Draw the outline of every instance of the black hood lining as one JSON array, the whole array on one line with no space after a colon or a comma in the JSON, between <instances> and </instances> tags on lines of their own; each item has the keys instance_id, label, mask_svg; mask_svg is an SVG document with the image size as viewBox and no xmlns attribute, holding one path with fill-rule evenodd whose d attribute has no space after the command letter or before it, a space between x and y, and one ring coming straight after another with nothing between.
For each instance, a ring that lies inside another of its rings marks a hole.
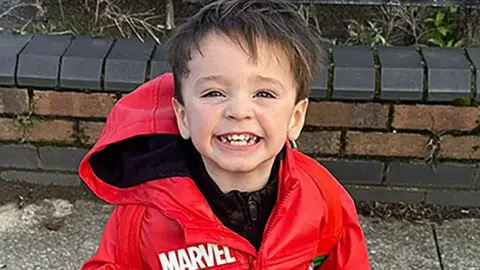
<instances>
[{"instance_id":1,"label":"black hood lining","mask_svg":"<svg viewBox=\"0 0 480 270\"><path fill-rule=\"evenodd\" d=\"M159 134L157 135L146 135L136 136L120 142L109 145L104 149L93 154L89 159L90 165L96 176L106 183L119 188L129 188L149 181L172 177L189 177L193 179L191 168L194 168L193 173L198 171L197 163L202 162L200 155L190 140L185 140L179 135ZM276 163L285 156L285 146L276 159ZM273 167L278 170L277 166Z\"/></svg>"},{"instance_id":2,"label":"black hood lining","mask_svg":"<svg viewBox=\"0 0 480 270\"><path fill-rule=\"evenodd\" d=\"M88 159L94 173L103 181L118 188L126 188L138 185L145 182L170 177L190 177L188 169L188 157L193 154L191 142L184 139L177 135L172 135L163 134L159 135L146 135L133 137L128 139L108 146L104 149L94 154Z\"/></svg>"}]
</instances>

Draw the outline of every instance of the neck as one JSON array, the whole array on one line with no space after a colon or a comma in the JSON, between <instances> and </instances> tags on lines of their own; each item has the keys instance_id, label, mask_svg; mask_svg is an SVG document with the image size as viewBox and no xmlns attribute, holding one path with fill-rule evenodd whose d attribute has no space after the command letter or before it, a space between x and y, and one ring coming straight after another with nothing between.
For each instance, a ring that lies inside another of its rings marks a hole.
<instances>
[{"instance_id":1,"label":"neck","mask_svg":"<svg viewBox=\"0 0 480 270\"><path fill-rule=\"evenodd\" d=\"M271 173L275 158L270 159L260 164L255 169L250 171L246 171L232 172L223 170L214 164L210 161L204 159L204 162L207 172L223 193L227 193L233 190L236 190L244 192L250 192L257 191L263 188L267 183Z\"/></svg>"}]
</instances>

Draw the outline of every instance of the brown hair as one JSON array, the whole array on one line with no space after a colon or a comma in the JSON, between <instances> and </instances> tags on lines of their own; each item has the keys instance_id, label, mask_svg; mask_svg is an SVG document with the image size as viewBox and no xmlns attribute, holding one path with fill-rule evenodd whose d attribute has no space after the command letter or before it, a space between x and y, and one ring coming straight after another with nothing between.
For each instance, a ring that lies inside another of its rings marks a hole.
<instances>
[{"instance_id":1,"label":"brown hair","mask_svg":"<svg viewBox=\"0 0 480 270\"><path fill-rule=\"evenodd\" d=\"M220 0L205 6L185 23L175 30L168 44L168 59L173 71L175 84L175 95L179 102L183 103L181 91L181 78L189 75L188 62L191 58L191 53L194 48L200 52L199 44L206 35L215 32L224 34L241 46L246 43L251 58L256 62L257 56L257 39L260 39L270 45L278 46L283 50L290 61L290 67L296 82L297 92L296 102L308 97L311 83L324 62L325 55L322 49L317 33L311 30L304 20L291 4L280 0Z\"/></svg>"}]
</instances>

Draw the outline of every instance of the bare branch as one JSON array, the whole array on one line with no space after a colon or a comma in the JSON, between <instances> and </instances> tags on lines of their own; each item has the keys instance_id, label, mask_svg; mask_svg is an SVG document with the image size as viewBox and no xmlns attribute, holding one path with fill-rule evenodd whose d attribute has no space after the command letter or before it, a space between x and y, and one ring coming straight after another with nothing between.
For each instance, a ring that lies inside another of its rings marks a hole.
<instances>
[{"instance_id":1,"label":"bare branch","mask_svg":"<svg viewBox=\"0 0 480 270\"><path fill-rule=\"evenodd\" d=\"M35 3L25 3L16 5L11 7L4 12L0 14L0 18L1 18L9 14L15 10L19 8L28 7L36 7L38 11L39 10L43 12L44 10L40 3L38 1Z\"/></svg>"}]
</instances>

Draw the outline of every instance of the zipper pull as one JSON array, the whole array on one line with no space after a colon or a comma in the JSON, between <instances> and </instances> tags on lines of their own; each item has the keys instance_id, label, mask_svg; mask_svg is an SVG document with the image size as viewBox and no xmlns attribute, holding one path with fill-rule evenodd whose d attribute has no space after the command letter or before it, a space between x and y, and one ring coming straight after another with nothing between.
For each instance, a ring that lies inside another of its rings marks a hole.
<instances>
[{"instance_id":1,"label":"zipper pull","mask_svg":"<svg viewBox=\"0 0 480 270\"><path fill-rule=\"evenodd\" d=\"M250 217L252 221L256 221L258 218L258 213L257 204L255 200L254 200L252 196L249 196L248 204L249 208Z\"/></svg>"}]
</instances>

